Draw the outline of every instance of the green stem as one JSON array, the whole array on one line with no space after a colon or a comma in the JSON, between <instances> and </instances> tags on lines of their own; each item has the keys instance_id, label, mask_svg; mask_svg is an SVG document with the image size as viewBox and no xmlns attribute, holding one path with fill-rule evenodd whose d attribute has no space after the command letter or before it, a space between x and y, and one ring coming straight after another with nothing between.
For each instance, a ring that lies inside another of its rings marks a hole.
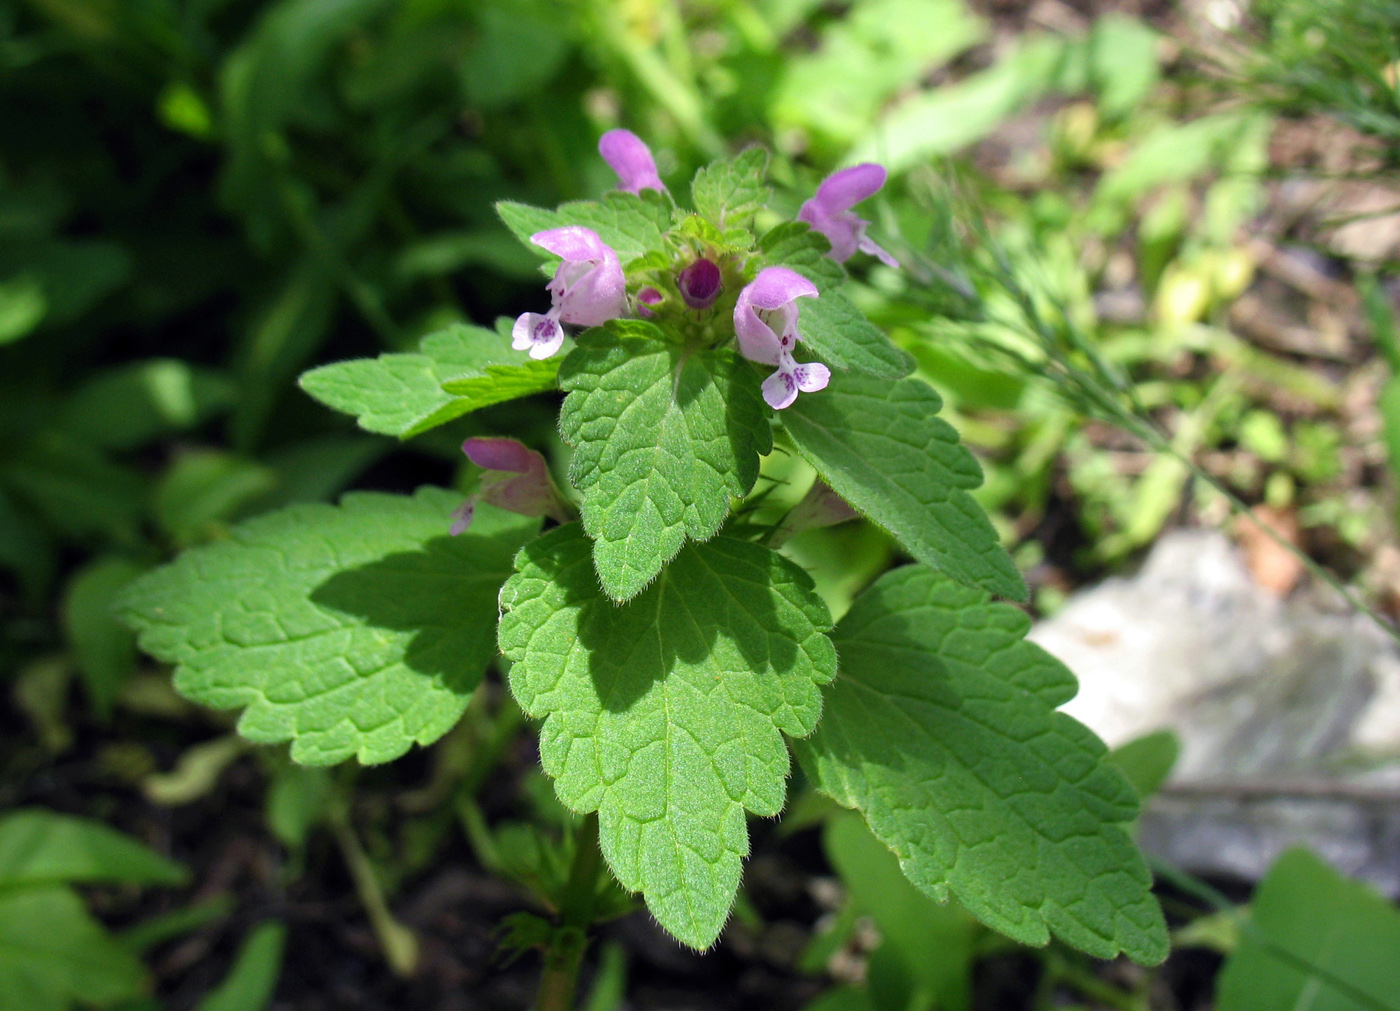
<instances>
[{"instance_id":1,"label":"green stem","mask_svg":"<svg viewBox=\"0 0 1400 1011\"><path fill-rule=\"evenodd\" d=\"M347 813L333 808L328 816L329 823L350 873L359 899L364 908L392 971L402 978L409 978L416 968L418 957L418 940L410 929L397 921L390 912L384 892L371 863L349 823Z\"/></svg>"},{"instance_id":2,"label":"green stem","mask_svg":"<svg viewBox=\"0 0 1400 1011\"><path fill-rule=\"evenodd\" d=\"M595 812L585 816L575 835L575 851L568 881L560 903L559 914L560 923L547 954L536 1006L537 1011L568 1011L572 1008L583 955L587 945L587 929L591 923L601 857L598 841L598 820Z\"/></svg>"}]
</instances>

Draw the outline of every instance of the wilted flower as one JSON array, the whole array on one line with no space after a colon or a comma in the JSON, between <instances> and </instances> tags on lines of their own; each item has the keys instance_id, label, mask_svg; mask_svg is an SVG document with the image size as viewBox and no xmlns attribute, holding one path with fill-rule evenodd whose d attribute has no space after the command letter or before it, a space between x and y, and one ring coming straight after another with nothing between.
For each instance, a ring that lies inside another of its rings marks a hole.
<instances>
[{"instance_id":1,"label":"wilted flower","mask_svg":"<svg viewBox=\"0 0 1400 1011\"><path fill-rule=\"evenodd\" d=\"M720 269L713 261L702 257L683 269L677 277L677 287L686 305L695 310L707 309L715 302L722 289L722 278Z\"/></svg>"},{"instance_id":2,"label":"wilted flower","mask_svg":"<svg viewBox=\"0 0 1400 1011\"><path fill-rule=\"evenodd\" d=\"M885 183L887 173L883 166L872 163L865 163L835 172L821 183L814 197L804 203L797 216L826 237L831 243L831 258L843 262L858 251L874 255L890 267L898 267L898 261L865 234L869 222L855 215L849 208L879 191Z\"/></svg>"},{"instance_id":3,"label":"wilted flower","mask_svg":"<svg viewBox=\"0 0 1400 1011\"><path fill-rule=\"evenodd\" d=\"M619 188L629 193L638 193L645 188L664 192L666 188L659 177L654 158L647 145L633 133L624 129L615 129L607 132L600 138L598 148L601 155L619 177Z\"/></svg>"},{"instance_id":4,"label":"wilted flower","mask_svg":"<svg viewBox=\"0 0 1400 1011\"><path fill-rule=\"evenodd\" d=\"M762 391L766 402L778 411L792 405L799 392L816 392L826 387L830 377L830 369L818 362L798 364L792 356L800 336L797 327L799 310L794 300L800 297L816 297L820 294L813 283L790 269L782 267L767 267L740 292L734 312L734 324L741 354L753 361L778 367L777 371L762 383Z\"/></svg>"},{"instance_id":5,"label":"wilted flower","mask_svg":"<svg viewBox=\"0 0 1400 1011\"><path fill-rule=\"evenodd\" d=\"M530 358L546 359L559 351L564 337L561 322L587 327L599 325L626 312L625 278L616 253L591 230L577 225L538 232L530 237L531 242L563 258L547 288L552 298L553 306L547 314L524 313L516 320L512 333L514 350L528 350Z\"/></svg>"},{"instance_id":6,"label":"wilted flower","mask_svg":"<svg viewBox=\"0 0 1400 1011\"><path fill-rule=\"evenodd\" d=\"M478 491L453 513L451 534L455 536L465 531L472 521L477 503L484 502L517 514L529 516L548 516L562 522L570 521L572 511L552 481L544 457L514 439L479 437L465 440L461 448L470 461L485 470Z\"/></svg>"}]
</instances>

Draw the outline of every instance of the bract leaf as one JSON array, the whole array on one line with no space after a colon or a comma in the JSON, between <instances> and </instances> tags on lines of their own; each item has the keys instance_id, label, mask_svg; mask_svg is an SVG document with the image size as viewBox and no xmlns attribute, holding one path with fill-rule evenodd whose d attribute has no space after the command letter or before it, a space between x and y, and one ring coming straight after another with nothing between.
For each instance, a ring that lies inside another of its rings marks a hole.
<instances>
[{"instance_id":1,"label":"bract leaf","mask_svg":"<svg viewBox=\"0 0 1400 1011\"><path fill-rule=\"evenodd\" d=\"M654 191L637 194L613 191L599 201L580 201L561 204L555 211L503 200L496 205L497 213L516 236L544 259L552 255L529 242L529 237L538 232L571 225L583 226L593 230L625 263L663 246L663 234L670 228L672 215L669 199Z\"/></svg>"},{"instance_id":2,"label":"bract leaf","mask_svg":"<svg viewBox=\"0 0 1400 1011\"><path fill-rule=\"evenodd\" d=\"M555 388L556 360L532 361L525 352L513 350L500 334L483 328L457 324L423 338L417 353L386 353L374 359L358 359L321 366L304 374L298 382L307 393L333 409L356 416L361 429L405 439L483 407Z\"/></svg>"},{"instance_id":3,"label":"bract leaf","mask_svg":"<svg viewBox=\"0 0 1400 1011\"><path fill-rule=\"evenodd\" d=\"M704 540L716 534L728 514L730 497L746 495L757 479L759 456L771 450L771 436L756 372L727 349L696 352L670 340L661 329L642 321L614 321L606 327L584 332L560 369L560 384L568 393L559 418L563 439L575 448L569 478L583 493L582 520L594 543L595 565L604 589L618 601L638 595L688 539Z\"/></svg>"},{"instance_id":4,"label":"bract leaf","mask_svg":"<svg viewBox=\"0 0 1400 1011\"><path fill-rule=\"evenodd\" d=\"M767 153L761 147L751 147L730 160L718 160L698 170L691 184L691 195L696 211L721 230L750 218L767 204L770 192L764 181L767 162Z\"/></svg>"},{"instance_id":5,"label":"bract leaf","mask_svg":"<svg viewBox=\"0 0 1400 1011\"><path fill-rule=\"evenodd\" d=\"M175 686L190 699L217 708L246 707L238 725L241 735L260 744L292 740L292 759L307 765L329 765L355 755L364 763L385 762L441 736L456 722L495 651L490 632L496 613L496 595L516 550L537 530L539 522L482 505L469 533L452 539L446 532L458 494L428 487L411 497L352 492L339 505L297 504L234 527L228 539L185 552L176 561L139 579L126 590L118 604L146 651L176 665Z\"/></svg>"},{"instance_id":6,"label":"bract leaf","mask_svg":"<svg viewBox=\"0 0 1400 1011\"><path fill-rule=\"evenodd\" d=\"M1123 827L1137 814L1136 792L1106 759L1106 748L1087 728L1053 708L1073 682L1061 664L1016 633L1025 621L1010 610L924 566L908 566L886 574L857 600L833 635L841 657L841 676L826 692L826 712L815 735L795 745L800 761L817 786L843 805L859 809L876 835L896 853L909 880L936 900L952 894L986 924L1023 943L1042 945L1053 935L1100 958L1112 958L1121 951L1141 963L1159 963L1169 951L1166 929L1146 865Z\"/></svg>"},{"instance_id":7,"label":"bract leaf","mask_svg":"<svg viewBox=\"0 0 1400 1011\"><path fill-rule=\"evenodd\" d=\"M936 392L916 378L890 382L849 373L834 374L826 391L800 398L780 416L801 453L842 498L894 535L916 559L940 569L957 580L1020 601L1027 593L1016 567L1001 546L986 514L967 492L981 483L981 470L950 425L935 416L943 404Z\"/></svg>"},{"instance_id":8,"label":"bract leaf","mask_svg":"<svg viewBox=\"0 0 1400 1011\"><path fill-rule=\"evenodd\" d=\"M748 846L744 811L773 816L782 808L789 761L782 735L810 734L821 712L818 686L834 676L836 658L829 639L830 616L805 573L784 558L758 545L723 537L685 547L646 593L619 607L600 592L590 564L590 543L579 525L569 524L526 546L501 594L500 646L511 662L510 687L526 712L545 721L540 737L541 760L563 802L577 812L598 811L602 852L623 886L643 893L649 908L665 928L686 944L702 949L714 942L729 913Z\"/></svg>"}]
</instances>

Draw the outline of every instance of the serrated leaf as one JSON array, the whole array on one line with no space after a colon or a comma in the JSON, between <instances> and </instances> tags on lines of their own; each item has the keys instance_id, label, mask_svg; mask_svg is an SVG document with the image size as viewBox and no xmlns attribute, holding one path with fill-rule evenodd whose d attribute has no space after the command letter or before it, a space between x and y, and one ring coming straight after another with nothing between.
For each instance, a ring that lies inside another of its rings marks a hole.
<instances>
[{"instance_id":1,"label":"serrated leaf","mask_svg":"<svg viewBox=\"0 0 1400 1011\"><path fill-rule=\"evenodd\" d=\"M65 886L42 886L0 890L0 1007L28 1011L70 1011L75 1002L103 1007L142 996L150 982L140 960L93 919L78 896Z\"/></svg>"},{"instance_id":2,"label":"serrated leaf","mask_svg":"<svg viewBox=\"0 0 1400 1011\"><path fill-rule=\"evenodd\" d=\"M555 211L509 201L497 202L497 213L514 234L533 251L546 258L551 254L529 242L530 235L546 230L572 225L588 227L616 252L621 262L625 263L663 246L663 234L671 227L671 208L666 198L651 190L636 194L615 191L607 194L602 201L583 201L563 203Z\"/></svg>"},{"instance_id":3,"label":"serrated leaf","mask_svg":"<svg viewBox=\"0 0 1400 1011\"><path fill-rule=\"evenodd\" d=\"M825 634L830 616L804 572L766 547L722 537L684 547L657 582L634 601L618 607L599 591L590 562L590 543L577 524L554 530L525 548L501 594L500 646L511 662L510 687L527 713L545 719L540 738L541 760L563 802L577 812L598 811L602 852L623 886L644 893L648 907L666 929L691 947L706 948L714 941L728 916L748 846L744 811L774 816L783 805L789 762L782 735L810 734L820 714L820 686L835 674L835 654Z\"/></svg>"},{"instance_id":4,"label":"serrated leaf","mask_svg":"<svg viewBox=\"0 0 1400 1011\"><path fill-rule=\"evenodd\" d=\"M659 328L641 321L615 321L606 328L585 332L560 369L560 386L568 392L560 416L561 434L574 449L569 478L585 494L581 514L586 530L595 541L594 556L599 579L613 599L630 600L648 584L688 539L706 540L717 532L728 514L730 498L747 494L757 478L759 457L771 450L771 437L756 373L727 349L696 352L669 340Z\"/></svg>"},{"instance_id":5,"label":"serrated leaf","mask_svg":"<svg viewBox=\"0 0 1400 1011\"><path fill-rule=\"evenodd\" d=\"M967 491L981 484L981 470L950 425L935 416L943 404L932 388L914 378L891 382L848 373L834 374L826 391L801 397L780 416L798 448L832 488L846 501L893 534L916 559L940 569L959 581L1017 600L1025 600L1026 590L1014 563L1002 548L987 516Z\"/></svg>"},{"instance_id":6,"label":"serrated leaf","mask_svg":"<svg viewBox=\"0 0 1400 1011\"><path fill-rule=\"evenodd\" d=\"M717 160L699 169L691 184L692 201L697 212L721 230L748 218L767 205L771 191L764 183L768 155L761 147L751 147L730 160Z\"/></svg>"},{"instance_id":7,"label":"serrated leaf","mask_svg":"<svg viewBox=\"0 0 1400 1011\"><path fill-rule=\"evenodd\" d=\"M872 324L845 294L838 290L823 289L819 298L803 300L798 325L803 342L835 368L860 372L883 379L898 379L908 375L916 367L912 357L892 343L882 330Z\"/></svg>"},{"instance_id":8,"label":"serrated leaf","mask_svg":"<svg viewBox=\"0 0 1400 1011\"><path fill-rule=\"evenodd\" d=\"M860 809L875 834L896 853L908 878L935 900L952 893L981 921L1022 943L1042 945L1053 935L1100 958L1119 954L1153 965L1167 955L1168 940L1160 909L1151 895L1151 876L1123 826L1137 815L1137 794L1106 758L1106 748L1088 729L1052 707L1073 677L1038 647L1010 634L1020 621L1002 606L922 565L890 572L858 599L833 635L841 658L841 675L826 692L825 713L815 736L795 745L802 765L817 786L845 806Z\"/></svg>"},{"instance_id":9,"label":"serrated leaf","mask_svg":"<svg viewBox=\"0 0 1400 1011\"><path fill-rule=\"evenodd\" d=\"M812 230L805 221L785 221L769 230L758 241L763 266L786 266L813 281L823 293L844 283L846 276L844 269L827 255L831 248L830 242L820 233Z\"/></svg>"},{"instance_id":10,"label":"serrated leaf","mask_svg":"<svg viewBox=\"0 0 1400 1011\"><path fill-rule=\"evenodd\" d=\"M42 809L20 809L0 816L0 889L27 885L69 883L110 883L179 886L189 878L186 868L152 851L148 847L102 823Z\"/></svg>"},{"instance_id":11,"label":"serrated leaf","mask_svg":"<svg viewBox=\"0 0 1400 1011\"><path fill-rule=\"evenodd\" d=\"M148 653L176 665L175 685L186 697L216 708L246 707L238 725L242 736L259 743L291 742L294 761L325 766L356 755L364 764L390 761L417 744L430 744L455 724L494 652L490 631L496 615L496 595L516 550L538 527L538 521L481 506L468 534L448 537L449 516L461 497L444 489L424 488L411 497L372 493L349 493L338 506L302 503L233 527L228 539L185 552L173 563L142 577L124 593L118 605Z\"/></svg>"},{"instance_id":12,"label":"serrated leaf","mask_svg":"<svg viewBox=\"0 0 1400 1011\"><path fill-rule=\"evenodd\" d=\"M361 429L405 439L483 407L555 388L556 360L534 361L525 352L513 350L500 334L483 328L458 324L423 338L418 353L388 353L373 359L359 359L325 365L305 373L298 382L304 391L333 409L356 416Z\"/></svg>"}]
</instances>

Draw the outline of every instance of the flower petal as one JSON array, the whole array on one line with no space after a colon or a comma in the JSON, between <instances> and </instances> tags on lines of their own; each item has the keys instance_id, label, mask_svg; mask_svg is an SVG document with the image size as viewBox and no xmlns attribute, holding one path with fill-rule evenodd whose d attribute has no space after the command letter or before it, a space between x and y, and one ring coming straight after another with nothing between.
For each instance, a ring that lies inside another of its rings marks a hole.
<instances>
[{"instance_id":1,"label":"flower petal","mask_svg":"<svg viewBox=\"0 0 1400 1011\"><path fill-rule=\"evenodd\" d=\"M615 129L605 133L599 140L598 149L604 159L619 177L619 189L636 194L644 189L652 189L665 192L665 187L659 178L654 158L647 145L633 133L624 129Z\"/></svg>"},{"instance_id":2,"label":"flower petal","mask_svg":"<svg viewBox=\"0 0 1400 1011\"><path fill-rule=\"evenodd\" d=\"M558 320L552 316L533 313L525 313L517 318L512 331L512 348L516 350L527 350L531 358L539 360L549 358L559 350L563 342L564 334Z\"/></svg>"},{"instance_id":3,"label":"flower petal","mask_svg":"<svg viewBox=\"0 0 1400 1011\"><path fill-rule=\"evenodd\" d=\"M781 367L762 383L761 388L765 400L774 410L782 410L789 406L796 400L798 393L798 386L792 371Z\"/></svg>"},{"instance_id":4,"label":"flower petal","mask_svg":"<svg viewBox=\"0 0 1400 1011\"><path fill-rule=\"evenodd\" d=\"M472 463L483 469L516 473L524 473L530 470L533 462L539 455L518 441L510 438L475 437L465 440L462 445L462 451Z\"/></svg>"},{"instance_id":5,"label":"flower petal","mask_svg":"<svg viewBox=\"0 0 1400 1011\"><path fill-rule=\"evenodd\" d=\"M899 263L891 254L868 237L861 237L858 244L858 249L862 252L875 256L883 263L891 268L898 269Z\"/></svg>"},{"instance_id":6,"label":"flower petal","mask_svg":"<svg viewBox=\"0 0 1400 1011\"><path fill-rule=\"evenodd\" d=\"M568 261L600 261L612 251L593 230L580 226L565 226L558 228L539 232L530 236L530 242Z\"/></svg>"},{"instance_id":7,"label":"flower petal","mask_svg":"<svg viewBox=\"0 0 1400 1011\"><path fill-rule=\"evenodd\" d=\"M830 371L827 366L819 362L811 362L795 365L792 370L797 389L807 393L820 391L827 386L830 378Z\"/></svg>"},{"instance_id":8,"label":"flower petal","mask_svg":"<svg viewBox=\"0 0 1400 1011\"><path fill-rule=\"evenodd\" d=\"M740 303L750 305L755 309L772 310L778 308L798 297L818 297L819 291L811 281L791 269L783 267L767 267L760 272L753 281L740 293Z\"/></svg>"},{"instance_id":9,"label":"flower petal","mask_svg":"<svg viewBox=\"0 0 1400 1011\"><path fill-rule=\"evenodd\" d=\"M813 200L828 214L837 214L872 196L882 188L887 178L885 167L875 163L863 163L839 171L827 177L819 186Z\"/></svg>"}]
</instances>

